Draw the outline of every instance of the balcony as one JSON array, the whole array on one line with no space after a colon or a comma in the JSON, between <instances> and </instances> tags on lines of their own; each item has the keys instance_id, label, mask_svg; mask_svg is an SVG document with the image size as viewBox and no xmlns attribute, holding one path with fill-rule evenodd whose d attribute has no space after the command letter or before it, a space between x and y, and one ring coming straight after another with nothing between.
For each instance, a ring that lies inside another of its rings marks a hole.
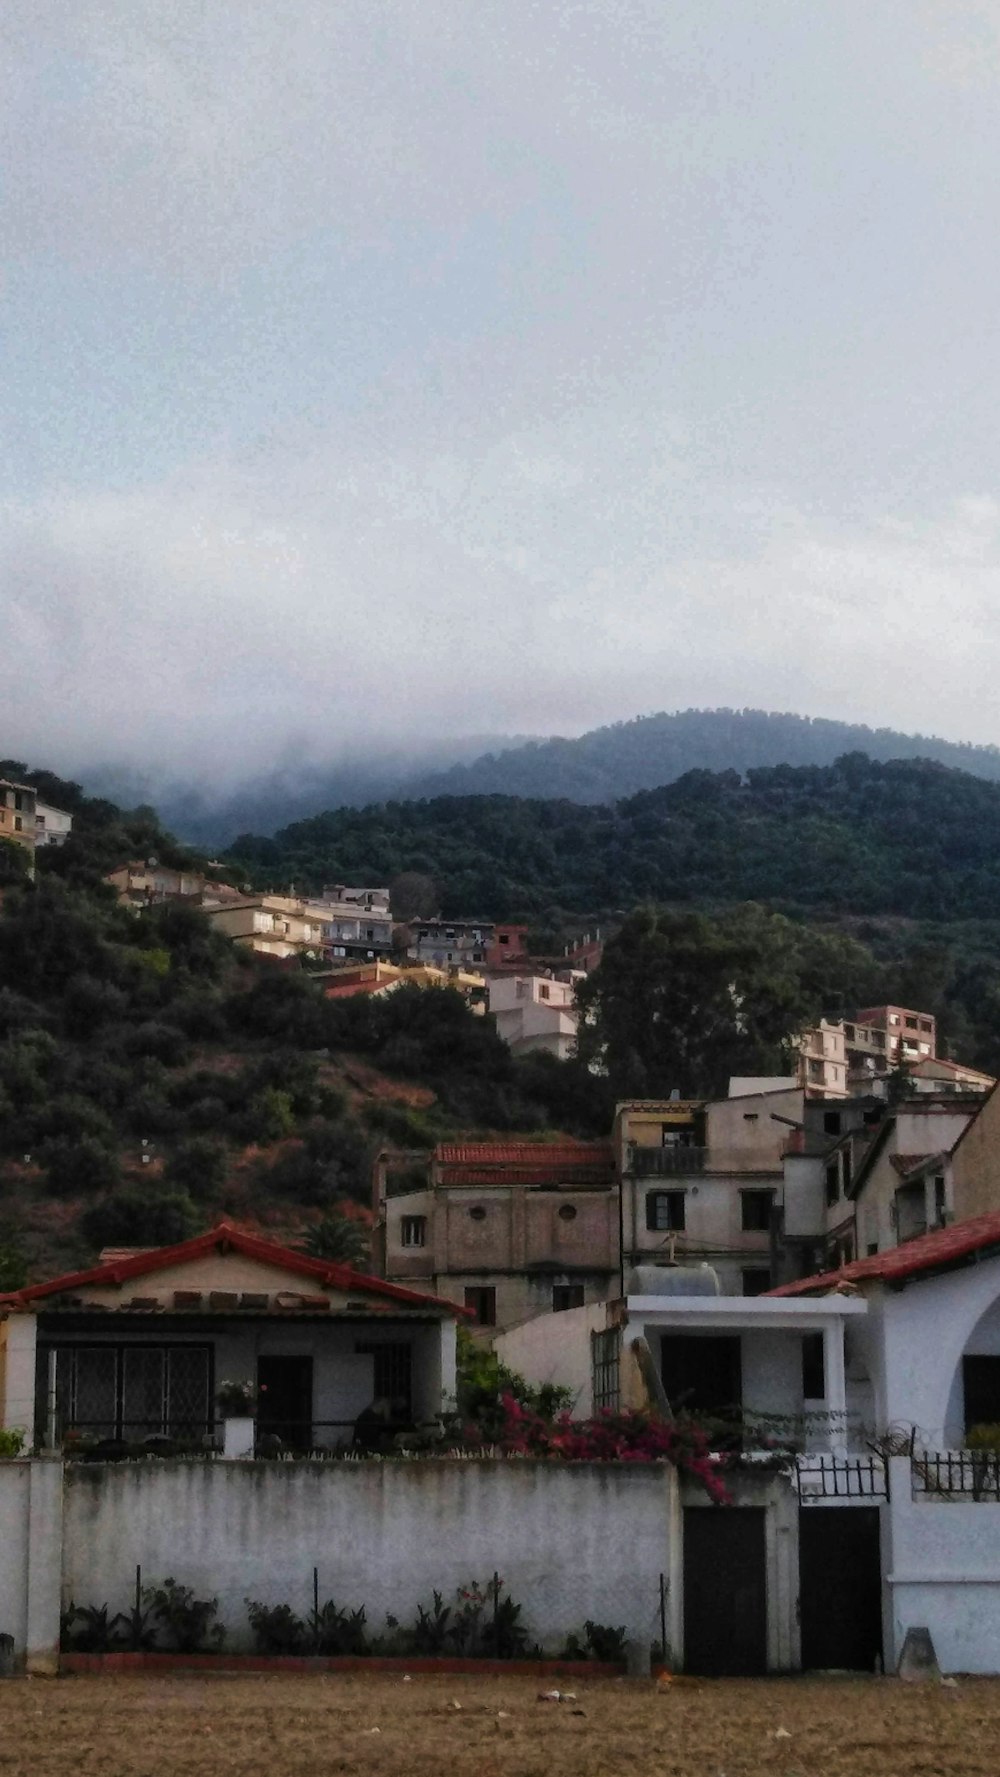
<instances>
[{"instance_id":1,"label":"balcony","mask_svg":"<svg viewBox=\"0 0 1000 1777\"><path fill-rule=\"evenodd\" d=\"M781 1173L781 1161L777 1154L762 1153L756 1150L697 1147L646 1147L631 1145L626 1156L625 1173L638 1178L692 1176L707 1174L743 1174L750 1173L775 1176Z\"/></svg>"}]
</instances>

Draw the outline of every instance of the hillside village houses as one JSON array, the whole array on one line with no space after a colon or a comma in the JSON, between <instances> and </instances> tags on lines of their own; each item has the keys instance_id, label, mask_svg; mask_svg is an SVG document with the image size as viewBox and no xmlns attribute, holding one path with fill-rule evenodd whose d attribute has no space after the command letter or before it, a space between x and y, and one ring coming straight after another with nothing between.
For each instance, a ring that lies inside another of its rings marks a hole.
<instances>
[{"instance_id":1,"label":"hillside village houses","mask_svg":"<svg viewBox=\"0 0 1000 1777\"><path fill-rule=\"evenodd\" d=\"M16 843L26 851L33 861L36 849L40 846L63 844L72 830L73 820L71 813L44 802L33 787L5 779L0 779L0 838Z\"/></svg>"}]
</instances>

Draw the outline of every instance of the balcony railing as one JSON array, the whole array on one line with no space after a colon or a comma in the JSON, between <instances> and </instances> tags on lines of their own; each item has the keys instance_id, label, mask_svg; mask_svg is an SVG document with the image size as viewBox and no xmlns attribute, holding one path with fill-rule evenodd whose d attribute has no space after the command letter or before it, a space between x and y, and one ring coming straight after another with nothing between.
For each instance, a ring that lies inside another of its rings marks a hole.
<instances>
[{"instance_id":1,"label":"balcony railing","mask_svg":"<svg viewBox=\"0 0 1000 1777\"><path fill-rule=\"evenodd\" d=\"M625 1170L638 1178L700 1175L705 1173L724 1174L758 1173L777 1176L781 1170L781 1160L754 1150L696 1147L645 1147L635 1145L630 1147Z\"/></svg>"},{"instance_id":2,"label":"balcony railing","mask_svg":"<svg viewBox=\"0 0 1000 1777\"><path fill-rule=\"evenodd\" d=\"M914 1452L911 1458L911 1475L914 1499L1000 1502L1000 1452L959 1450L939 1452Z\"/></svg>"}]
</instances>

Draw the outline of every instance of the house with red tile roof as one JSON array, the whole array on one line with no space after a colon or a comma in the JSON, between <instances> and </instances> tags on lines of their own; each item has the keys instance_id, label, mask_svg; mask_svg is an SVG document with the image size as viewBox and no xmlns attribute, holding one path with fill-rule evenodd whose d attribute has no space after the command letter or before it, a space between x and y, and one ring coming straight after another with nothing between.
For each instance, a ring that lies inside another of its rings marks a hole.
<instances>
[{"instance_id":1,"label":"house with red tile roof","mask_svg":"<svg viewBox=\"0 0 1000 1777\"><path fill-rule=\"evenodd\" d=\"M169 1247L109 1254L90 1269L44 1281L0 1297L0 1426L25 1429L36 1446L55 1449L71 1442L107 1449L209 1449L220 1445L224 1426L217 1398L222 1384L242 1383L255 1403L256 1436L271 1452L324 1450L353 1445L358 1418L377 1405L386 1434L433 1421L455 1390L455 1327L464 1310L430 1293L314 1258L224 1221L203 1235Z\"/></svg>"},{"instance_id":2,"label":"house with red tile roof","mask_svg":"<svg viewBox=\"0 0 1000 1777\"><path fill-rule=\"evenodd\" d=\"M618 1203L613 1150L609 1142L510 1142L439 1144L430 1155L384 1151L375 1162L373 1185L375 1248L383 1275L396 1283L418 1285L471 1310L480 1326L506 1328L535 1316L604 1300L616 1289L618 1270Z\"/></svg>"}]
</instances>

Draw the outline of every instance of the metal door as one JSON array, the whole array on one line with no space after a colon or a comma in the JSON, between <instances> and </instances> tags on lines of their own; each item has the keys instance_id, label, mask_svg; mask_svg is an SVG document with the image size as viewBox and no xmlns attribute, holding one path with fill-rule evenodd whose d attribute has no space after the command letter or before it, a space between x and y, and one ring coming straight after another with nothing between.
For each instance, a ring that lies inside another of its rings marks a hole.
<instances>
[{"instance_id":1,"label":"metal door","mask_svg":"<svg viewBox=\"0 0 1000 1777\"><path fill-rule=\"evenodd\" d=\"M800 1615L803 1668L815 1670L874 1670L882 1652L882 1612L880 1556L880 1517L878 1507L807 1505L800 1509L799 1534L800 1560Z\"/></svg>"},{"instance_id":2,"label":"metal door","mask_svg":"<svg viewBox=\"0 0 1000 1777\"><path fill-rule=\"evenodd\" d=\"M684 1510L684 1670L707 1676L759 1676L767 1670L767 1631L765 1513L764 1508L725 1507L691 1507Z\"/></svg>"}]
</instances>

